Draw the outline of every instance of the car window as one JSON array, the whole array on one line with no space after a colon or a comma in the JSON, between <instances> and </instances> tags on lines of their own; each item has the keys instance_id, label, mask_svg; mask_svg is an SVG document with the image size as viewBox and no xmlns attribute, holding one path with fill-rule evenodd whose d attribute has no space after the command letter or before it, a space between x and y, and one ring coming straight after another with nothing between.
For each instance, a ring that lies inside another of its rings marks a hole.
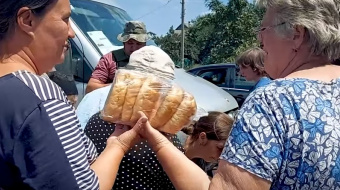
<instances>
[{"instance_id":1,"label":"car window","mask_svg":"<svg viewBox=\"0 0 340 190\"><path fill-rule=\"evenodd\" d=\"M127 13L123 10L113 6L111 6L97 2L84 0L71 0L72 10L71 17L89 39L88 32L95 31L102 31L104 34L110 41L114 45L121 45L123 43L117 40L117 35L123 31L125 24L128 20L132 20Z\"/></svg>"},{"instance_id":2,"label":"car window","mask_svg":"<svg viewBox=\"0 0 340 190\"><path fill-rule=\"evenodd\" d=\"M212 84L220 85L224 85L226 81L225 82L226 76L226 69L211 69L207 70L203 70L198 73L198 77L199 76L208 81L214 83Z\"/></svg>"},{"instance_id":3,"label":"car window","mask_svg":"<svg viewBox=\"0 0 340 190\"><path fill-rule=\"evenodd\" d=\"M102 55L104 54L98 46L98 44L93 41L89 33L95 32L96 33L92 35L99 35L101 31L103 34L109 41L113 46L123 46L123 43L117 39L118 34L122 33L124 29L126 22L132 20L125 10L109 5L98 2L85 0L71 0L71 10L72 8L71 18L84 34L91 42ZM147 45L156 45L153 40L147 41Z\"/></svg>"}]
</instances>

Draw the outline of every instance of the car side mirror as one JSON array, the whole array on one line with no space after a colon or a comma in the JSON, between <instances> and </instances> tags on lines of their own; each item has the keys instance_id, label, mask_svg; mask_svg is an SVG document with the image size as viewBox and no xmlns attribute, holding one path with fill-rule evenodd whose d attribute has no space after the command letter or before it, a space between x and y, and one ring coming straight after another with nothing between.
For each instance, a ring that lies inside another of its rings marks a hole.
<instances>
[{"instance_id":1,"label":"car side mirror","mask_svg":"<svg viewBox=\"0 0 340 190\"><path fill-rule=\"evenodd\" d=\"M73 55L71 64L72 66L72 71L74 76L79 78L83 78L83 61L82 57L81 57L77 55Z\"/></svg>"}]
</instances>

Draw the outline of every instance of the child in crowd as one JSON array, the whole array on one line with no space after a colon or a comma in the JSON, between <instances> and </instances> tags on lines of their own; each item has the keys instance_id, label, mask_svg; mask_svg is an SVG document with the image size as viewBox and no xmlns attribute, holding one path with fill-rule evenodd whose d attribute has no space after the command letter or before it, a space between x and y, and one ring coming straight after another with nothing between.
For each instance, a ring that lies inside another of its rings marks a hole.
<instances>
[{"instance_id":1,"label":"child in crowd","mask_svg":"<svg viewBox=\"0 0 340 190\"><path fill-rule=\"evenodd\" d=\"M252 91L259 87L264 86L270 83L271 81L264 69L264 59L265 53L262 49L258 48L251 48L239 55L237 59L236 60L236 64L239 66L241 75L245 77L247 81L255 81L256 83L254 87L250 90Z\"/></svg>"},{"instance_id":2,"label":"child in crowd","mask_svg":"<svg viewBox=\"0 0 340 190\"><path fill-rule=\"evenodd\" d=\"M198 121L191 125L181 130L188 135L184 145L185 155L199 165L203 169L212 177L212 171L215 166L217 166L217 162L222 151L224 147L225 142L228 137L231 130L231 127L234 121L230 116L224 113L218 112L211 112L206 116L200 117Z\"/></svg>"}]
</instances>

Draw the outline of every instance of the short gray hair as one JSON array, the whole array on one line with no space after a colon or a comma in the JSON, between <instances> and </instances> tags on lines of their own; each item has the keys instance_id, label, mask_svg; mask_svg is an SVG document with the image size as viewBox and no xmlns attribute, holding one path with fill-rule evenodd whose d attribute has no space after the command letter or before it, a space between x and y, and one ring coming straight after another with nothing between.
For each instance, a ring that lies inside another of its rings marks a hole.
<instances>
[{"instance_id":1,"label":"short gray hair","mask_svg":"<svg viewBox=\"0 0 340 190\"><path fill-rule=\"evenodd\" d=\"M276 32L281 35L288 36L292 34L295 26L303 26L307 29L308 40L313 54L327 57L331 60L334 60L340 57L340 4L339 0L257 0L257 4L265 8L271 8L277 13L275 20L276 24L285 23L283 25L276 27Z\"/></svg>"}]
</instances>

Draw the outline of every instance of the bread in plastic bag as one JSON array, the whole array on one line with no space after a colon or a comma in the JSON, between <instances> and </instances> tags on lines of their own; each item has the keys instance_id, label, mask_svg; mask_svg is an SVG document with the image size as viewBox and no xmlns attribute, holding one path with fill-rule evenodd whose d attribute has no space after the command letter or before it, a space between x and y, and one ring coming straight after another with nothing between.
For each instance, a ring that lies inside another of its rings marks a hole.
<instances>
[{"instance_id":1,"label":"bread in plastic bag","mask_svg":"<svg viewBox=\"0 0 340 190\"><path fill-rule=\"evenodd\" d=\"M178 108L183 100L184 96L184 91L179 87L174 85L169 91L165 97L164 100L158 109L156 115L150 120L150 124L156 129L161 127L165 125L171 118L176 112Z\"/></svg>"},{"instance_id":2,"label":"bread in plastic bag","mask_svg":"<svg viewBox=\"0 0 340 190\"><path fill-rule=\"evenodd\" d=\"M118 75L116 75L114 83L115 83L115 88L111 88L109 94L109 100L107 99L103 110L104 114L101 114L102 119L106 121L114 123L112 122L119 120L120 120L121 115L125 101L129 80L131 80L129 72L123 72ZM109 113L110 114L105 114L105 113Z\"/></svg>"},{"instance_id":3,"label":"bread in plastic bag","mask_svg":"<svg viewBox=\"0 0 340 190\"><path fill-rule=\"evenodd\" d=\"M149 119L152 126L157 129L164 132L174 134L190 123L197 110L196 104L194 97L175 84L170 80L166 80L151 74L136 71L120 69L118 70L109 94L101 114L102 119L109 122L130 125L134 125L139 118L138 112L143 111Z\"/></svg>"},{"instance_id":4,"label":"bread in plastic bag","mask_svg":"<svg viewBox=\"0 0 340 190\"><path fill-rule=\"evenodd\" d=\"M191 122L197 110L197 106L194 97L190 94L186 92L184 92L183 96L184 96L182 101L177 110L168 122L163 126L157 129L164 132L166 132L171 133L180 131L183 127L189 125Z\"/></svg>"},{"instance_id":5,"label":"bread in plastic bag","mask_svg":"<svg viewBox=\"0 0 340 190\"><path fill-rule=\"evenodd\" d=\"M132 115L133 117L134 112L134 108L136 100L139 94L139 92L144 83L144 81L147 79L143 77L136 77L132 79L126 84L127 86L127 91L126 93L125 100L122 111L121 120L123 122L130 122Z\"/></svg>"},{"instance_id":6,"label":"bread in plastic bag","mask_svg":"<svg viewBox=\"0 0 340 190\"><path fill-rule=\"evenodd\" d=\"M161 79L151 74L143 73L139 71L136 71L121 69L117 71L117 72L103 109L101 115L102 119L109 122L113 123L117 123L129 125L133 125L139 118L138 112L140 111L144 112L147 117L151 118L155 115L158 108L162 100L160 100L168 89L172 87L170 85L170 80Z\"/></svg>"},{"instance_id":7,"label":"bread in plastic bag","mask_svg":"<svg viewBox=\"0 0 340 190\"><path fill-rule=\"evenodd\" d=\"M160 79L156 77L151 75L152 76L148 76L138 94L135 104L133 108L133 112L132 116L130 120L134 124L139 118L138 112L141 111L149 118L153 118L155 115L160 105L160 101L162 93L163 90L167 90L166 84L161 82Z\"/></svg>"}]
</instances>

